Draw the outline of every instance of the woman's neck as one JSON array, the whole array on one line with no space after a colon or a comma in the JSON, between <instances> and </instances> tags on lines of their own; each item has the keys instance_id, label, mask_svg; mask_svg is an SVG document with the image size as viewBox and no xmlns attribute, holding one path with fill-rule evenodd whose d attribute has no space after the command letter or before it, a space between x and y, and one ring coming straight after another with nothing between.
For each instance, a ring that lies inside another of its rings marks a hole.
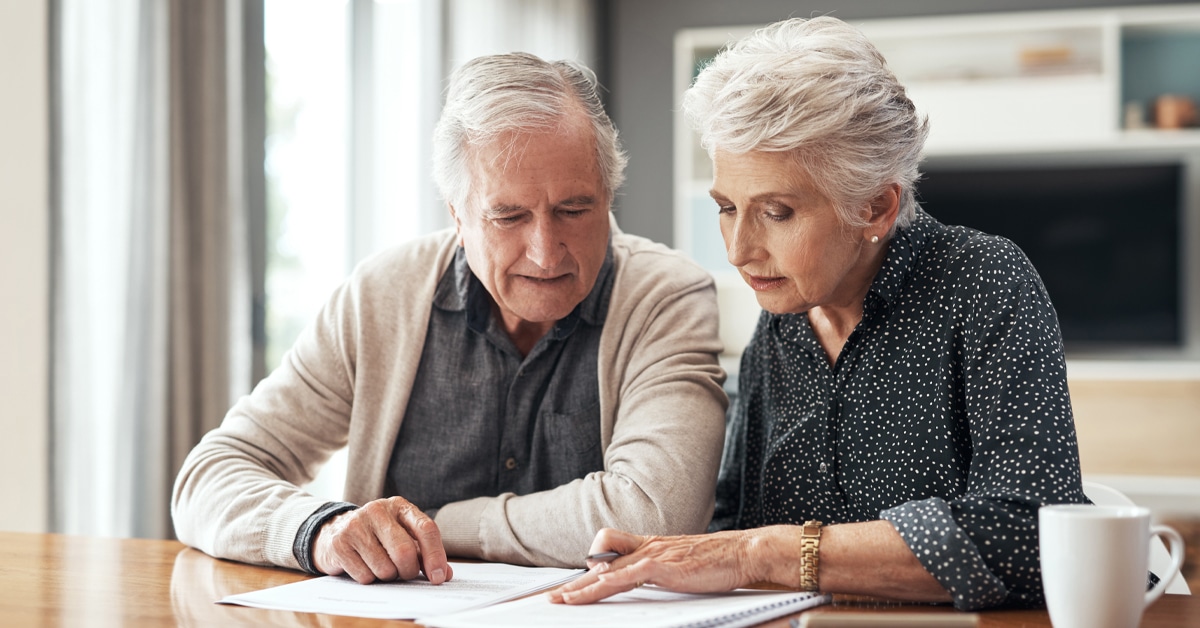
<instances>
[{"instance_id":1,"label":"woman's neck","mask_svg":"<svg viewBox=\"0 0 1200 628\"><path fill-rule=\"evenodd\" d=\"M844 345L863 317L865 298L884 260L887 246L883 244L872 248L872 254L862 260L847 276L843 283L844 288L828 303L811 309L808 313L810 324L819 343L825 351L831 366L835 364Z\"/></svg>"}]
</instances>

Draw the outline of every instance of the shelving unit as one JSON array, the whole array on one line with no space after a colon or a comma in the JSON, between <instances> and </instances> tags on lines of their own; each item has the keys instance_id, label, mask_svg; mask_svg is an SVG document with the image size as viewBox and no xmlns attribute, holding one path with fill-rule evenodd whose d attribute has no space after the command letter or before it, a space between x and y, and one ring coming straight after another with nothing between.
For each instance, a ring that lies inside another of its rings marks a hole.
<instances>
[{"instance_id":1,"label":"shelving unit","mask_svg":"<svg viewBox=\"0 0 1200 628\"><path fill-rule=\"evenodd\" d=\"M1044 158L1049 155L1175 155L1200 170L1200 128L1169 130L1128 127L1127 108L1153 112L1152 99L1162 94L1182 94L1200 105L1200 4L911 18L855 22L881 51L919 109L930 116L932 130L925 152L933 163L963 159L978 163ZM722 302L722 326L727 346L739 349L754 325L756 310L740 305L754 296L727 264L713 204L708 195L712 174L711 163L681 112L675 120L675 244L717 276ZM675 38L675 87L676 105L700 68L724 45L751 32L756 26L682 30ZM1190 174L1184 277L1193 284L1200 282L1200 171ZM1188 331L1200 337L1200 289L1188 289ZM1125 371L1133 372L1154 356L1135 356ZM1195 361L1178 367L1195 374Z\"/></svg>"}]
</instances>

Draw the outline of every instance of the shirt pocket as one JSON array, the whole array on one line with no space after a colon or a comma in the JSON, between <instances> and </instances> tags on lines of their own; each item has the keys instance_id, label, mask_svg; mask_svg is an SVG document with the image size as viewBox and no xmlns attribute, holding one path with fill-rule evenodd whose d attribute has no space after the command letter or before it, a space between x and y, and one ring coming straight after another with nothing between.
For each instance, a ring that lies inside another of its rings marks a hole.
<instances>
[{"instance_id":1,"label":"shirt pocket","mask_svg":"<svg viewBox=\"0 0 1200 628\"><path fill-rule=\"evenodd\" d=\"M542 419L553 448L575 454L582 454L598 451L600 446L600 420L599 401L579 410L568 412L543 412Z\"/></svg>"}]
</instances>

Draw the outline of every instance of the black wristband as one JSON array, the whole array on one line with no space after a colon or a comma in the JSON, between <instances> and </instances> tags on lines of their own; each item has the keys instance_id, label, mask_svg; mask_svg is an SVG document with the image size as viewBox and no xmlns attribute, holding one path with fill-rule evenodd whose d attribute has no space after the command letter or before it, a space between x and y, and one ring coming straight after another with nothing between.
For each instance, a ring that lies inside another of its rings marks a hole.
<instances>
[{"instance_id":1,"label":"black wristband","mask_svg":"<svg viewBox=\"0 0 1200 628\"><path fill-rule=\"evenodd\" d=\"M355 504L344 502L328 502L308 517L300 527L293 542L293 554L302 570L311 574L322 575L316 568L312 558L312 550L317 534L325 523L336 515L358 508Z\"/></svg>"}]
</instances>

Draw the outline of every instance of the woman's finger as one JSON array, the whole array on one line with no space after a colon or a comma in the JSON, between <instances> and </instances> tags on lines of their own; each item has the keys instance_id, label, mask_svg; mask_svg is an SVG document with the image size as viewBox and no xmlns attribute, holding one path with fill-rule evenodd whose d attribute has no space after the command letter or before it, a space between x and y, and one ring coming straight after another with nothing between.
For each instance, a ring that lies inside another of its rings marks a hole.
<instances>
[{"instance_id":1,"label":"woman's finger","mask_svg":"<svg viewBox=\"0 0 1200 628\"><path fill-rule=\"evenodd\" d=\"M593 560L589 558L586 563L590 570L603 562L617 563L621 557L633 553L645 543L646 537L640 536L609 528L603 528L596 535L589 550L589 556L609 554L615 554L617 557L607 557L602 560Z\"/></svg>"},{"instance_id":2,"label":"woman's finger","mask_svg":"<svg viewBox=\"0 0 1200 628\"><path fill-rule=\"evenodd\" d=\"M559 602L573 605L580 604L589 604L611 596L637 588L648 582L650 577L649 572L652 565L649 561L643 560L627 567L598 573L594 571L588 573L594 575L594 580L583 583L578 587L571 590L562 591L559 597Z\"/></svg>"},{"instance_id":3,"label":"woman's finger","mask_svg":"<svg viewBox=\"0 0 1200 628\"><path fill-rule=\"evenodd\" d=\"M551 602L556 603L562 603L562 595L566 592L575 591L595 583L601 574L611 570L611 565L607 562L601 562L592 567L588 571L577 578L548 592L547 595Z\"/></svg>"},{"instance_id":4,"label":"woman's finger","mask_svg":"<svg viewBox=\"0 0 1200 628\"><path fill-rule=\"evenodd\" d=\"M606 552L616 552L623 555L631 553L640 547L645 541L644 537L615 529L609 528L604 528L598 531L589 550L589 554L594 554Z\"/></svg>"}]
</instances>

